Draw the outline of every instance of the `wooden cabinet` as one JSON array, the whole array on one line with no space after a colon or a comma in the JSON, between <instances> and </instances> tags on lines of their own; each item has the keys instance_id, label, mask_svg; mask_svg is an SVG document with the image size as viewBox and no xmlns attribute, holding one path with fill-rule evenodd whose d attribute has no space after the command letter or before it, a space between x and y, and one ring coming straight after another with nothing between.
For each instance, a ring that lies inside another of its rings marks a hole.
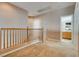
<instances>
[{"instance_id":1,"label":"wooden cabinet","mask_svg":"<svg viewBox=\"0 0 79 59\"><path fill-rule=\"evenodd\" d=\"M71 40L72 34L72 32L62 32L62 38L65 39Z\"/></svg>"}]
</instances>

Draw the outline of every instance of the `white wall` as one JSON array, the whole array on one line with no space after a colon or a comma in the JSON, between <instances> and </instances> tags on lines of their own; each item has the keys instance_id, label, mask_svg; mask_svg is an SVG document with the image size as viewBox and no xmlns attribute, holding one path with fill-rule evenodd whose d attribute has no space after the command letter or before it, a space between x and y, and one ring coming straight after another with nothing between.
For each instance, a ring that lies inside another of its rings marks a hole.
<instances>
[{"instance_id":1,"label":"white wall","mask_svg":"<svg viewBox=\"0 0 79 59\"><path fill-rule=\"evenodd\" d=\"M0 3L0 28L5 28L5 27L8 28L9 27L9 28L17 28L18 26L19 28L26 28L27 27L27 12L8 3ZM0 39L1 40L1 44L2 45L1 48L3 49L4 48L4 31L2 31L2 39ZM10 44L11 39L10 39L10 33L8 34L8 47L10 47L11 44ZM15 41L14 41L15 44ZM14 39L14 40L16 40ZM18 37L18 36L17 36ZM15 38L15 37L14 37ZM18 40L18 39L17 39Z\"/></svg>"},{"instance_id":2,"label":"white wall","mask_svg":"<svg viewBox=\"0 0 79 59\"><path fill-rule=\"evenodd\" d=\"M72 32L72 27L73 23L72 25L73 21L73 15L71 15L67 16L61 17L61 32ZM66 23L71 23L71 25L67 25Z\"/></svg>"},{"instance_id":3,"label":"white wall","mask_svg":"<svg viewBox=\"0 0 79 59\"><path fill-rule=\"evenodd\" d=\"M79 32L79 3L76 3L74 16L74 40L73 44L74 42L74 47L77 51L78 52L79 49L79 39L78 38L79 34L78 36ZM79 54L77 52L77 55Z\"/></svg>"},{"instance_id":4,"label":"white wall","mask_svg":"<svg viewBox=\"0 0 79 59\"><path fill-rule=\"evenodd\" d=\"M0 27L26 27L27 25L27 12L24 11L8 3L0 3Z\"/></svg>"},{"instance_id":5,"label":"white wall","mask_svg":"<svg viewBox=\"0 0 79 59\"><path fill-rule=\"evenodd\" d=\"M70 15L74 13L74 6L70 6L70 7L65 8L53 11L50 12L46 14L42 15L41 16L41 21L43 21L43 23L42 23L44 28L46 28L53 31L60 31L60 19L63 15L64 16Z\"/></svg>"},{"instance_id":6,"label":"white wall","mask_svg":"<svg viewBox=\"0 0 79 59\"><path fill-rule=\"evenodd\" d=\"M42 25L44 29L48 29L49 31L53 31L51 32L55 34L54 36L52 33L52 38L53 37L52 39L57 39L60 40L60 23L61 17L70 15L74 13L74 7L76 6L72 5L74 6L71 6L64 8L53 11L46 13L40 16L40 17L42 24ZM46 31L47 30L45 30L45 31ZM55 33L56 31L56 34Z\"/></svg>"}]
</instances>

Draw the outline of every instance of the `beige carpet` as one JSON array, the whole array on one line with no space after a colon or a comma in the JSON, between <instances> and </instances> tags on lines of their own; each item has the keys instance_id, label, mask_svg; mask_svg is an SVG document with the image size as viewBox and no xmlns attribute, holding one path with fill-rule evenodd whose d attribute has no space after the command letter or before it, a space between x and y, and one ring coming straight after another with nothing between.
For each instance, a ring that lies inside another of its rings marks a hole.
<instances>
[{"instance_id":1,"label":"beige carpet","mask_svg":"<svg viewBox=\"0 0 79 59\"><path fill-rule=\"evenodd\" d=\"M76 52L72 48L69 48L69 47L61 47L62 46L56 45L56 44L59 44L59 42L58 43L55 43L55 44L53 43L52 44L54 44L54 46L52 45L50 47L49 45L51 44L50 42L49 43L47 42L46 44L38 43L38 44L34 44L34 45L28 47L18 51L10 54L12 54L6 55L6 57L38 57L39 56L39 57L43 57L46 56L46 57L50 57L51 56L51 57L68 57L69 56L69 57L75 57L76 55L75 54ZM47 43L48 43L48 44ZM56 46L55 45L56 45ZM58 47L59 46L59 47Z\"/></svg>"}]
</instances>

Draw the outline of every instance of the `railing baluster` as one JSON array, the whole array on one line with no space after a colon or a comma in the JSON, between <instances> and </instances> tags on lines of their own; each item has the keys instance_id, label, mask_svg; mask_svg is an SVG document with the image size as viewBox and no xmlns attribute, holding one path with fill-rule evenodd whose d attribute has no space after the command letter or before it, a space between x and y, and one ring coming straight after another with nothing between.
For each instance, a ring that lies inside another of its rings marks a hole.
<instances>
[{"instance_id":1,"label":"railing baluster","mask_svg":"<svg viewBox=\"0 0 79 59\"><path fill-rule=\"evenodd\" d=\"M9 30L11 31L11 45L13 48L13 39L14 41L13 34L13 30Z\"/></svg>"},{"instance_id":2,"label":"railing baluster","mask_svg":"<svg viewBox=\"0 0 79 59\"><path fill-rule=\"evenodd\" d=\"M28 32L28 26L27 29L27 41L29 41Z\"/></svg>"},{"instance_id":3,"label":"railing baluster","mask_svg":"<svg viewBox=\"0 0 79 59\"><path fill-rule=\"evenodd\" d=\"M23 37L24 35L23 39L24 37L24 44L26 40L25 34L26 34L24 29L24 33Z\"/></svg>"},{"instance_id":4,"label":"railing baluster","mask_svg":"<svg viewBox=\"0 0 79 59\"><path fill-rule=\"evenodd\" d=\"M4 30L2 30L2 34L1 43L1 49L4 49Z\"/></svg>"},{"instance_id":5,"label":"railing baluster","mask_svg":"<svg viewBox=\"0 0 79 59\"><path fill-rule=\"evenodd\" d=\"M14 44L16 47L16 29L14 33L15 35L14 34L15 39Z\"/></svg>"},{"instance_id":6,"label":"railing baluster","mask_svg":"<svg viewBox=\"0 0 79 59\"><path fill-rule=\"evenodd\" d=\"M42 31L42 36L40 37L42 37L41 41L43 42L43 28Z\"/></svg>"},{"instance_id":7,"label":"railing baluster","mask_svg":"<svg viewBox=\"0 0 79 59\"><path fill-rule=\"evenodd\" d=\"M22 45L23 43L23 29L22 31Z\"/></svg>"},{"instance_id":8,"label":"railing baluster","mask_svg":"<svg viewBox=\"0 0 79 59\"><path fill-rule=\"evenodd\" d=\"M19 44L19 29L18 31L18 46Z\"/></svg>"},{"instance_id":9,"label":"railing baluster","mask_svg":"<svg viewBox=\"0 0 79 59\"><path fill-rule=\"evenodd\" d=\"M19 45L20 43L20 29L19 31Z\"/></svg>"},{"instance_id":10,"label":"railing baluster","mask_svg":"<svg viewBox=\"0 0 79 59\"><path fill-rule=\"evenodd\" d=\"M5 48L7 48L7 40L6 37L7 39L6 34L6 29L5 31Z\"/></svg>"},{"instance_id":11,"label":"railing baluster","mask_svg":"<svg viewBox=\"0 0 79 59\"><path fill-rule=\"evenodd\" d=\"M16 44L16 30L14 30L14 47Z\"/></svg>"},{"instance_id":12,"label":"railing baluster","mask_svg":"<svg viewBox=\"0 0 79 59\"><path fill-rule=\"evenodd\" d=\"M25 38L26 40L25 35L25 29L24 31L24 35L23 36L24 42L22 43L25 43Z\"/></svg>"},{"instance_id":13,"label":"railing baluster","mask_svg":"<svg viewBox=\"0 0 79 59\"><path fill-rule=\"evenodd\" d=\"M7 31L7 49L8 47L8 29Z\"/></svg>"},{"instance_id":14,"label":"railing baluster","mask_svg":"<svg viewBox=\"0 0 79 59\"><path fill-rule=\"evenodd\" d=\"M25 42L27 42L27 30L25 30Z\"/></svg>"},{"instance_id":15,"label":"railing baluster","mask_svg":"<svg viewBox=\"0 0 79 59\"><path fill-rule=\"evenodd\" d=\"M18 29L17 32L17 46L19 44L19 40Z\"/></svg>"},{"instance_id":16,"label":"railing baluster","mask_svg":"<svg viewBox=\"0 0 79 59\"><path fill-rule=\"evenodd\" d=\"M21 43L22 45L22 38L23 34L22 33L23 33L21 29Z\"/></svg>"},{"instance_id":17,"label":"railing baluster","mask_svg":"<svg viewBox=\"0 0 79 59\"><path fill-rule=\"evenodd\" d=\"M11 46L11 29L10 31L10 48Z\"/></svg>"},{"instance_id":18,"label":"railing baluster","mask_svg":"<svg viewBox=\"0 0 79 59\"><path fill-rule=\"evenodd\" d=\"M1 42L2 34L1 33L2 33L0 29L0 48L1 50Z\"/></svg>"},{"instance_id":19,"label":"railing baluster","mask_svg":"<svg viewBox=\"0 0 79 59\"><path fill-rule=\"evenodd\" d=\"M20 45L20 30L18 30L18 33L19 43Z\"/></svg>"},{"instance_id":20,"label":"railing baluster","mask_svg":"<svg viewBox=\"0 0 79 59\"><path fill-rule=\"evenodd\" d=\"M22 30L20 30L20 45L22 42L22 32L21 34Z\"/></svg>"},{"instance_id":21,"label":"railing baluster","mask_svg":"<svg viewBox=\"0 0 79 59\"><path fill-rule=\"evenodd\" d=\"M19 33L20 35L20 45L21 43L21 29Z\"/></svg>"},{"instance_id":22,"label":"railing baluster","mask_svg":"<svg viewBox=\"0 0 79 59\"><path fill-rule=\"evenodd\" d=\"M18 31L16 29L16 46L18 43L18 33L17 35Z\"/></svg>"},{"instance_id":23,"label":"railing baluster","mask_svg":"<svg viewBox=\"0 0 79 59\"><path fill-rule=\"evenodd\" d=\"M23 29L22 36L22 43L24 43L24 31Z\"/></svg>"},{"instance_id":24,"label":"railing baluster","mask_svg":"<svg viewBox=\"0 0 79 59\"><path fill-rule=\"evenodd\" d=\"M8 47L10 47L10 30L8 30Z\"/></svg>"},{"instance_id":25,"label":"railing baluster","mask_svg":"<svg viewBox=\"0 0 79 59\"><path fill-rule=\"evenodd\" d=\"M12 48L12 30L10 30L10 37L11 35L10 40L10 44Z\"/></svg>"},{"instance_id":26,"label":"railing baluster","mask_svg":"<svg viewBox=\"0 0 79 59\"><path fill-rule=\"evenodd\" d=\"M5 30L5 47L6 49L8 45L6 44L8 43L7 40L8 40L7 37L7 30Z\"/></svg>"},{"instance_id":27,"label":"railing baluster","mask_svg":"<svg viewBox=\"0 0 79 59\"><path fill-rule=\"evenodd\" d=\"M33 29L33 28L3 28L1 29L0 34L1 37L0 37L0 42L2 43L0 44L0 49L4 49L4 48L10 48L10 47L14 47L24 43L23 44L25 43L32 40L33 39L33 40L35 39L36 40L36 39L40 39L43 42L43 29ZM33 31L31 32L31 31ZM32 32L34 32L32 33ZM34 34L33 34L34 33ZM36 33L37 33L37 34Z\"/></svg>"},{"instance_id":28,"label":"railing baluster","mask_svg":"<svg viewBox=\"0 0 79 59\"><path fill-rule=\"evenodd\" d=\"M5 29L4 31L4 50L5 48Z\"/></svg>"},{"instance_id":29,"label":"railing baluster","mask_svg":"<svg viewBox=\"0 0 79 59\"><path fill-rule=\"evenodd\" d=\"M18 30L16 30L16 43L18 46Z\"/></svg>"},{"instance_id":30,"label":"railing baluster","mask_svg":"<svg viewBox=\"0 0 79 59\"><path fill-rule=\"evenodd\" d=\"M18 31L18 45L19 43L19 29Z\"/></svg>"},{"instance_id":31,"label":"railing baluster","mask_svg":"<svg viewBox=\"0 0 79 59\"><path fill-rule=\"evenodd\" d=\"M14 30L12 30L12 47L14 47Z\"/></svg>"}]
</instances>

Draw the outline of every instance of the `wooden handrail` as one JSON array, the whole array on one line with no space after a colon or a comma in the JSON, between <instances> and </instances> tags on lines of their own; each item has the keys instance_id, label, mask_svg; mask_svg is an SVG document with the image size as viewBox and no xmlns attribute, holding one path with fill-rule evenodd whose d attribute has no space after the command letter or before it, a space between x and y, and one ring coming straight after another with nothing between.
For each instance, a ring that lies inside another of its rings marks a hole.
<instances>
[{"instance_id":1,"label":"wooden handrail","mask_svg":"<svg viewBox=\"0 0 79 59\"><path fill-rule=\"evenodd\" d=\"M28 30L26 29L31 30L42 30L42 28L1 28L1 30Z\"/></svg>"},{"instance_id":2,"label":"wooden handrail","mask_svg":"<svg viewBox=\"0 0 79 59\"><path fill-rule=\"evenodd\" d=\"M2 44L3 45L5 45L1 47L1 43L0 44L0 49L4 49L17 46L17 45L22 44L29 41L30 37L29 39L29 31L32 30L41 30L41 35L40 35L42 43L43 41L43 28L30 28L26 27L28 28L0 28L0 36L4 36L1 38L0 37L0 42L1 42L3 41L1 41L3 37L4 42ZM2 31L4 32L1 32ZM24 35L24 33L25 33L25 34Z\"/></svg>"}]
</instances>

